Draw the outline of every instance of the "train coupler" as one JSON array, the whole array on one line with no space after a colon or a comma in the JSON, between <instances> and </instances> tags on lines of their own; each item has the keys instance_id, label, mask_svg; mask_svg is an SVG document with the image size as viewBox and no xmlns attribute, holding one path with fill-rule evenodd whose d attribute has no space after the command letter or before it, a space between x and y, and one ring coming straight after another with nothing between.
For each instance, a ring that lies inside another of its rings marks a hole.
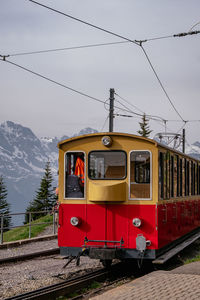
<instances>
[{"instance_id":1,"label":"train coupler","mask_svg":"<svg viewBox=\"0 0 200 300\"><path fill-rule=\"evenodd\" d=\"M64 268L65 268L74 260L76 260L76 266L79 266L80 264L80 257L84 255L88 252L88 249L81 249L83 250L79 252L77 256L71 256L67 257L68 261L63 267Z\"/></svg>"}]
</instances>

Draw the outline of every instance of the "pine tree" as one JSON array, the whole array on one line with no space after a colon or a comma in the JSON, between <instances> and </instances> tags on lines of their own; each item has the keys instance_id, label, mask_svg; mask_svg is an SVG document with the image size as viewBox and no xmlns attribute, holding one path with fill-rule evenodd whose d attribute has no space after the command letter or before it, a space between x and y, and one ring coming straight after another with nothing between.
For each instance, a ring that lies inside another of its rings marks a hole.
<instances>
[{"instance_id":1,"label":"pine tree","mask_svg":"<svg viewBox=\"0 0 200 300\"><path fill-rule=\"evenodd\" d=\"M55 194L52 187L52 183L53 179L50 166L49 160L46 164L45 168L44 172L45 171L44 175L41 180L39 189L36 192L36 197L31 201L26 210L26 212L43 211L47 211L52 210L52 209L56 202L55 195ZM32 219L36 219L40 217L45 214L32 214ZM26 224L28 221L28 216L26 213L25 222Z\"/></svg>"},{"instance_id":2,"label":"pine tree","mask_svg":"<svg viewBox=\"0 0 200 300\"><path fill-rule=\"evenodd\" d=\"M141 129L137 131L139 135L143 136L144 137L149 137L149 136L152 131L152 130L149 129L149 125L148 124L149 120L147 119L145 113L142 118L142 122L139 122L140 128Z\"/></svg>"},{"instance_id":3,"label":"pine tree","mask_svg":"<svg viewBox=\"0 0 200 300\"><path fill-rule=\"evenodd\" d=\"M3 180L3 176L0 176L0 216L2 215L6 215L10 214L10 206L7 202L7 190ZM11 217L4 217L3 220L3 227L6 228L8 228L4 231L8 230L11 225Z\"/></svg>"}]
</instances>

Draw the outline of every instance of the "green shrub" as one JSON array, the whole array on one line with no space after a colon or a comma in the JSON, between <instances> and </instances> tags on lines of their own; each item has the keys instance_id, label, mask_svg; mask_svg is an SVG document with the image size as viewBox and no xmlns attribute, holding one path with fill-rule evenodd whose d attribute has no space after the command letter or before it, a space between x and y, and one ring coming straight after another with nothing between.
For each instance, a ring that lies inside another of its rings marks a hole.
<instances>
[{"instance_id":1,"label":"green shrub","mask_svg":"<svg viewBox=\"0 0 200 300\"><path fill-rule=\"evenodd\" d=\"M14 228L4 233L3 238L4 242L16 241L17 240L25 239L29 238L29 226L25 226L27 227L22 227ZM50 225L49 222L53 223L53 216L51 215L46 215L32 222L31 223L31 237L35 237L39 234L47 227ZM41 223L45 223L47 224L35 225L34 227L34 224L38 224ZM25 224L28 225L30 224Z\"/></svg>"}]
</instances>

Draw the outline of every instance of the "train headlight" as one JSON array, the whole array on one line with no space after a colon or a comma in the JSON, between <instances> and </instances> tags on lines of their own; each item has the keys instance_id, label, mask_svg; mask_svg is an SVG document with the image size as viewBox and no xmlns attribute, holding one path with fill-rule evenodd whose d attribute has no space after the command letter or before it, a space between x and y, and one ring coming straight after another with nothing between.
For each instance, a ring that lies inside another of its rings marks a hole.
<instances>
[{"instance_id":1,"label":"train headlight","mask_svg":"<svg viewBox=\"0 0 200 300\"><path fill-rule=\"evenodd\" d=\"M139 218L134 218L132 222L135 227L140 227L142 222L141 221Z\"/></svg>"},{"instance_id":2,"label":"train headlight","mask_svg":"<svg viewBox=\"0 0 200 300\"><path fill-rule=\"evenodd\" d=\"M110 147L112 144L112 139L108 136L104 136L102 139L102 144L107 147Z\"/></svg>"},{"instance_id":3,"label":"train headlight","mask_svg":"<svg viewBox=\"0 0 200 300\"><path fill-rule=\"evenodd\" d=\"M70 220L71 225L76 226L78 226L79 222L79 219L76 217L72 217Z\"/></svg>"}]
</instances>

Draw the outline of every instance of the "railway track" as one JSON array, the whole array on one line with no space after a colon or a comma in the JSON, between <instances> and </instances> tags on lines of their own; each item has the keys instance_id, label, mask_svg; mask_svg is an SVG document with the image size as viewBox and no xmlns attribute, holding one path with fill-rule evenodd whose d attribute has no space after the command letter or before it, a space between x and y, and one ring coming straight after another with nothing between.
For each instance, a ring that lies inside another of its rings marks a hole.
<instances>
[{"instance_id":1,"label":"railway track","mask_svg":"<svg viewBox=\"0 0 200 300\"><path fill-rule=\"evenodd\" d=\"M58 247L52 249L39 251L31 253L16 256L8 257L0 259L0 264L8 263L12 263L18 261L22 261L32 259L38 257L52 255L61 253Z\"/></svg>"},{"instance_id":2,"label":"railway track","mask_svg":"<svg viewBox=\"0 0 200 300\"><path fill-rule=\"evenodd\" d=\"M102 268L98 270L88 272L88 273L65 280L63 278L63 282L44 287L39 289L21 294L7 298L4 300L35 299L41 300L46 299L50 300L55 299L61 296L67 296L75 292L80 295L83 288L87 288L94 282L104 282L107 280L106 286L112 285L113 283L125 280L125 281L140 277L146 274L155 270L153 264L145 264L141 269L135 264L130 262L128 263L124 263L120 262L113 265L108 269ZM173 269L172 262L168 264L164 268L160 268L166 270ZM105 284L96 291L101 290L105 288ZM76 299L81 299L81 295L74 298Z\"/></svg>"},{"instance_id":3,"label":"railway track","mask_svg":"<svg viewBox=\"0 0 200 300\"><path fill-rule=\"evenodd\" d=\"M84 288L89 286L92 282L100 282L105 280L105 279L113 277L113 273L116 279L116 276L123 276L123 265L122 263L118 263L108 270L103 268L99 270L95 271L70 279L68 279L60 283L59 283L45 287L29 292L11 297L4 299L6 300L33 299L37 300L36 299L40 300L47 299L49 300L58 298L60 296L64 296L76 291L77 292ZM121 275L119 275L120 273L121 271Z\"/></svg>"}]
</instances>

